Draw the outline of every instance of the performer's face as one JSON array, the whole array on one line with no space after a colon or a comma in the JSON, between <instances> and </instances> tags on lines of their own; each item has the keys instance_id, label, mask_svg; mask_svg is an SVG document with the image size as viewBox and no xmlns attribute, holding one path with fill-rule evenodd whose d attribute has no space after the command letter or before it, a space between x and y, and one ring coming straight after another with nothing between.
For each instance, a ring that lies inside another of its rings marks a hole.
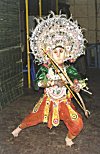
<instances>
[{"instance_id":1,"label":"performer's face","mask_svg":"<svg viewBox=\"0 0 100 154\"><path fill-rule=\"evenodd\" d=\"M60 65L64 63L65 55L65 49L61 48L62 47L58 47L54 49L51 54L53 59L54 59L56 63Z\"/></svg>"}]
</instances>

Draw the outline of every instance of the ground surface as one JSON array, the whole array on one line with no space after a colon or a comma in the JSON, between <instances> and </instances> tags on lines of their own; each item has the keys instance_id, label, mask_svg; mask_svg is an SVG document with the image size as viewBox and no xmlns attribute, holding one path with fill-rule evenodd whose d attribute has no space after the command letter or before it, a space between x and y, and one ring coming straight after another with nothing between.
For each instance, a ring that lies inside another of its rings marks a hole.
<instances>
[{"instance_id":1,"label":"ground surface","mask_svg":"<svg viewBox=\"0 0 100 154\"><path fill-rule=\"evenodd\" d=\"M75 140L76 146L71 148L66 147L64 139L68 130L66 128L62 121L60 124L57 128L52 128L51 130L46 127L46 124L42 124L23 130L20 134L18 138L14 138L11 134L11 132L21 121L32 109L35 104L35 103L39 98L41 96L42 90L40 90L36 92L31 89L32 90L25 90L25 94L16 101L12 103L0 112L0 154L100 154L100 70L93 70L93 69L88 71L89 81L89 86L93 93L93 96L91 97L86 94L81 94L83 95L85 99L86 105L91 112L90 118L86 119L82 111L77 107L78 111L82 114L84 122L84 128L82 132L80 134Z\"/></svg>"}]
</instances>

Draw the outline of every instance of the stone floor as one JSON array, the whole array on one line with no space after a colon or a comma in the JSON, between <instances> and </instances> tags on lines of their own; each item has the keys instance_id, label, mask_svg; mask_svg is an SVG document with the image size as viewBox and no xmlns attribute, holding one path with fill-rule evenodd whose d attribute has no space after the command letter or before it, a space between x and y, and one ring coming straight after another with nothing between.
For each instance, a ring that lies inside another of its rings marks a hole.
<instances>
[{"instance_id":1,"label":"stone floor","mask_svg":"<svg viewBox=\"0 0 100 154\"><path fill-rule=\"evenodd\" d=\"M90 117L87 119L77 105L76 106L79 112L82 114L84 122L84 128L82 132L80 134L75 140L76 145L74 147L70 148L65 146L65 142L64 139L66 135L67 131L67 130L63 122L61 121L60 125L56 128L52 128L51 130L47 128L46 124L40 124L36 126L32 127L26 129L21 132L18 138L14 138L11 134L12 131L21 121L32 109L36 102L42 94L43 93L42 89L37 92L31 89L32 90L25 90L25 91L24 95L14 102L9 105L0 112L0 154L100 154L100 81L99 83L100 77L100 70L90 69L88 71L89 85L90 89L93 93L93 95L91 96L87 94L83 93L82 94L86 103L86 105L90 111L91 113Z\"/></svg>"}]
</instances>

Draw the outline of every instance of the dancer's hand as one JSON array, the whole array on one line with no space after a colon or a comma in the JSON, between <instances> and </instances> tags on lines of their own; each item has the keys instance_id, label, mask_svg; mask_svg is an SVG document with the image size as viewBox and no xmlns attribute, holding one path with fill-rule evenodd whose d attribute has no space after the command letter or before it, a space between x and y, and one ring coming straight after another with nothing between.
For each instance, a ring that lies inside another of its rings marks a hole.
<instances>
[{"instance_id":1,"label":"dancer's hand","mask_svg":"<svg viewBox=\"0 0 100 154\"><path fill-rule=\"evenodd\" d=\"M71 89L76 93L80 92L80 86L75 84L74 83L72 87L71 85Z\"/></svg>"},{"instance_id":2,"label":"dancer's hand","mask_svg":"<svg viewBox=\"0 0 100 154\"><path fill-rule=\"evenodd\" d=\"M54 85L56 85L60 87L62 87L66 84L65 83L64 81L59 79L60 80L55 80L54 83Z\"/></svg>"},{"instance_id":3,"label":"dancer's hand","mask_svg":"<svg viewBox=\"0 0 100 154\"><path fill-rule=\"evenodd\" d=\"M75 92L77 93L81 91L80 90L79 81L76 79L74 79L74 82L72 87L71 85L71 89Z\"/></svg>"}]
</instances>

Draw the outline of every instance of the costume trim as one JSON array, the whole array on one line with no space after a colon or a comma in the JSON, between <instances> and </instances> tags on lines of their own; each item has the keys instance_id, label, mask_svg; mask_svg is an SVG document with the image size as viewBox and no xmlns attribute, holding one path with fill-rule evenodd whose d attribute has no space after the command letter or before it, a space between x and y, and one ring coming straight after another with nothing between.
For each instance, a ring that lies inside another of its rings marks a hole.
<instances>
[{"instance_id":1,"label":"costume trim","mask_svg":"<svg viewBox=\"0 0 100 154\"><path fill-rule=\"evenodd\" d=\"M48 120L49 113L50 103L50 98L48 97L46 101L45 107L44 110L44 117L43 122L46 122L47 124Z\"/></svg>"},{"instance_id":2,"label":"costume trim","mask_svg":"<svg viewBox=\"0 0 100 154\"><path fill-rule=\"evenodd\" d=\"M40 98L39 100L33 109L32 113L36 113L39 109L41 104L42 104L43 100L43 98Z\"/></svg>"},{"instance_id":3,"label":"costume trim","mask_svg":"<svg viewBox=\"0 0 100 154\"><path fill-rule=\"evenodd\" d=\"M77 120L78 118L78 114L72 109L70 105L67 105L67 106L69 110L70 116L72 120Z\"/></svg>"},{"instance_id":4,"label":"costume trim","mask_svg":"<svg viewBox=\"0 0 100 154\"><path fill-rule=\"evenodd\" d=\"M59 105L59 101L57 101L53 103L53 109L52 122L53 126L55 126L55 127L59 125L60 120L59 115L59 109L58 111L59 107L58 109Z\"/></svg>"}]
</instances>

